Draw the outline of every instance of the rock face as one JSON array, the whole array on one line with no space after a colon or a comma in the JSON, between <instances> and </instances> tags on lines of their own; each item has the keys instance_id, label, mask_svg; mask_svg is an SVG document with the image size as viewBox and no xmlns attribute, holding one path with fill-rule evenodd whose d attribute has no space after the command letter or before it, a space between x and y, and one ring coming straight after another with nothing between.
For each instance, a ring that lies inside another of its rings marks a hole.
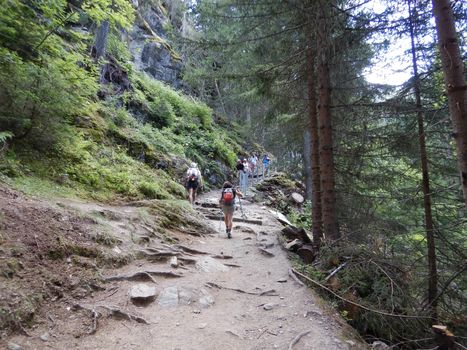
<instances>
[{"instance_id":1,"label":"rock face","mask_svg":"<svg viewBox=\"0 0 467 350\"><path fill-rule=\"evenodd\" d=\"M143 47L141 55L141 65L140 69L145 71L156 79L168 83L177 89L181 87L181 72L182 66L180 62L174 61L170 53L164 46L156 42L148 42Z\"/></svg>"},{"instance_id":2,"label":"rock face","mask_svg":"<svg viewBox=\"0 0 467 350\"><path fill-rule=\"evenodd\" d=\"M181 71L182 73L182 65L180 61L174 59L169 51L164 45L160 43L160 39L167 40L167 34L163 27L170 24L169 19L162 14L160 9L147 2L138 4L138 17L135 25L130 33L129 48L132 55L134 63L137 69L146 72L154 78L162 81L172 86L176 89L182 88ZM154 35L155 33L159 38Z\"/></svg>"}]
</instances>

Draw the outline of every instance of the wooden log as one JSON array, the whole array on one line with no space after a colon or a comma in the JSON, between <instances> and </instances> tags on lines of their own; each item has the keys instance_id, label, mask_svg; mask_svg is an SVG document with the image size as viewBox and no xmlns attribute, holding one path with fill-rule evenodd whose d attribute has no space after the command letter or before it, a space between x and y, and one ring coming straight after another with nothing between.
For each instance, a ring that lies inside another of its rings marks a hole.
<instances>
[{"instance_id":1,"label":"wooden log","mask_svg":"<svg viewBox=\"0 0 467 350\"><path fill-rule=\"evenodd\" d=\"M303 246L297 250L297 253L302 259L305 264L310 264L315 260L316 256L313 246L309 245L305 245Z\"/></svg>"},{"instance_id":2,"label":"wooden log","mask_svg":"<svg viewBox=\"0 0 467 350\"><path fill-rule=\"evenodd\" d=\"M294 239L298 239L304 242L304 243L311 244L312 242L305 229L301 228L297 228L296 226L287 226L282 229L282 233L289 239L293 240Z\"/></svg>"},{"instance_id":3,"label":"wooden log","mask_svg":"<svg viewBox=\"0 0 467 350\"><path fill-rule=\"evenodd\" d=\"M302 241L299 239L295 239L289 242L284 245L285 249L289 250L290 251L296 251L303 246L303 241Z\"/></svg>"},{"instance_id":4,"label":"wooden log","mask_svg":"<svg viewBox=\"0 0 467 350\"><path fill-rule=\"evenodd\" d=\"M433 333L434 332L435 336L435 340L438 346L438 350L450 350L455 349L455 337L453 333L448 330L446 326L440 325L433 325L432 328Z\"/></svg>"}]
</instances>

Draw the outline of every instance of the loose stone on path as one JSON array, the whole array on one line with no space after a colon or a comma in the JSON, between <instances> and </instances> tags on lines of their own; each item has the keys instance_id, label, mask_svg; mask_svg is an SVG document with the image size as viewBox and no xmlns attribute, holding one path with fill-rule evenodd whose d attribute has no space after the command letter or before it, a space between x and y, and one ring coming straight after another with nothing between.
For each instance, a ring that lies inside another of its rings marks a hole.
<instances>
[{"instance_id":1,"label":"loose stone on path","mask_svg":"<svg viewBox=\"0 0 467 350\"><path fill-rule=\"evenodd\" d=\"M130 298L132 301L137 302L149 302L153 300L156 296L157 295L155 286L144 284L139 284L132 286L129 292Z\"/></svg>"},{"instance_id":2,"label":"loose stone on path","mask_svg":"<svg viewBox=\"0 0 467 350\"><path fill-rule=\"evenodd\" d=\"M168 287L161 291L158 298L158 304L162 307L174 307L178 306L179 299L178 292L178 288L175 286L170 286L172 287Z\"/></svg>"},{"instance_id":3,"label":"loose stone on path","mask_svg":"<svg viewBox=\"0 0 467 350\"><path fill-rule=\"evenodd\" d=\"M225 272L229 271L229 268L223 264L212 258L207 256L205 256L196 263L196 267L202 271L207 272L219 272L217 271Z\"/></svg>"}]
</instances>

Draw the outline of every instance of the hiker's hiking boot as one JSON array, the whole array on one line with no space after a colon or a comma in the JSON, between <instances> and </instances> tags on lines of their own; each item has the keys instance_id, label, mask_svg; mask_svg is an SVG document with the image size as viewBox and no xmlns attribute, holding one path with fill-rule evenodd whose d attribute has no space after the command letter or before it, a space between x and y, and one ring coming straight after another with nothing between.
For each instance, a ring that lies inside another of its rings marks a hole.
<instances>
[{"instance_id":1,"label":"hiker's hiking boot","mask_svg":"<svg viewBox=\"0 0 467 350\"><path fill-rule=\"evenodd\" d=\"M227 235L227 239L228 237L230 240L231 236L231 229L227 229L226 231Z\"/></svg>"}]
</instances>

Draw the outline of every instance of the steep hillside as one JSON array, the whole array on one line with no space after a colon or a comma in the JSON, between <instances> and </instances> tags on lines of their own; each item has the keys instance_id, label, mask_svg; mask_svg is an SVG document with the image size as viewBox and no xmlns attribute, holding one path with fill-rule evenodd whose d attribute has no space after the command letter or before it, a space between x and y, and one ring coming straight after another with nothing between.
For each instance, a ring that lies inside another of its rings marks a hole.
<instances>
[{"instance_id":1,"label":"steep hillside","mask_svg":"<svg viewBox=\"0 0 467 350\"><path fill-rule=\"evenodd\" d=\"M0 12L0 121L0 182L0 264L0 321L1 337L13 330L27 332L26 327L39 319L44 306L56 301L83 297L99 289L99 269L105 266L118 266L134 260L140 248L156 239L161 243L178 242L177 235L198 235L211 229L197 221L185 199L184 174L190 162L196 161L202 170L206 187L219 184L229 176L243 143L234 126L215 116L207 105L175 89L182 87L181 62L165 36L172 30L169 10L156 1L141 1L131 8L126 1L114 1L111 8L103 1L49 2L12 0ZM98 34L106 22L108 26L105 54L97 58ZM120 208L121 212L104 209L103 204L83 204L82 198L111 203L132 203ZM21 191L37 197L25 196ZM151 202L137 202L146 199Z\"/></svg>"},{"instance_id":2,"label":"steep hillside","mask_svg":"<svg viewBox=\"0 0 467 350\"><path fill-rule=\"evenodd\" d=\"M31 6L13 0L8 10L2 11L0 77L5 82L0 89L0 140L2 147L0 172L7 183L33 193L40 191L108 199L118 196L133 198L184 198L184 190L181 185L184 171L191 160L199 163L208 184L217 184L223 181L234 164L236 153L241 151L239 136L231 125L220 125L221 120L214 118L211 110L204 104L175 90L157 79L161 79L178 88L181 84L181 63L163 35L172 27L165 8L157 2L141 1L136 8L116 7L115 12L106 13L104 4L83 2L79 8L64 1L51 8L37 4ZM106 45L106 54L97 60L93 57L97 43L94 34L100 30L104 19L110 23ZM30 28L27 32L23 29L27 22Z\"/></svg>"}]
</instances>

